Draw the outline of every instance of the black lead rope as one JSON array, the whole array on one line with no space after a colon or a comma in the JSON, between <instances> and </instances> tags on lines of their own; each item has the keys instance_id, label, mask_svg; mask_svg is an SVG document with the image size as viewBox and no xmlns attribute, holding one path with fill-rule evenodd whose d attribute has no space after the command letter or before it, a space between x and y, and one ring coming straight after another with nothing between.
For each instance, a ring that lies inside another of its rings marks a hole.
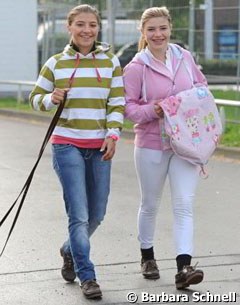
<instances>
[{"instance_id":1,"label":"black lead rope","mask_svg":"<svg viewBox=\"0 0 240 305\"><path fill-rule=\"evenodd\" d=\"M3 218L0 223L0 227L1 227L10 214L14 207L17 203L21 195L22 195L19 205L12 224L10 229L8 233L8 235L2 250L0 256L1 257L5 249L16 223L23 205L25 199L32 181L35 171L41 158L49 140L58 120L63 109L66 101L67 96L67 92L65 92L63 101L60 103L54 116L53 117L48 129L39 152L37 160L34 165L22 189L16 199Z\"/></svg>"},{"instance_id":2,"label":"black lead rope","mask_svg":"<svg viewBox=\"0 0 240 305\"><path fill-rule=\"evenodd\" d=\"M5 249L9 239L15 226L21 210L25 199L29 189L33 177L36 169L45 149L56 125L63 109L64 108L67 97L67 91L65 91L63 100L59 105L54 115L47 131L41 147L38 156L37 160L34 165L22 189L16 199L3 218L0 223L0 227L1 227L10 214L14 207L17 203L21 195L22 195L19 205L12 224L10 229L6 240L2 250L0 254L0 258L1 257ZM79 53L77 53L76 58L74 70L68 82L68 88L70 89L72 86L74 78L76 72L80 62L80 58Z\"/></svg>"},{"instance_id":3,"label":"black lead rope","mask_svg":"<svg viewBox=\"0 0 240 305\"><path fill-rule=\"evenodd\" d=\"M36 169L45 149L55 127L57 123L63 109L67 98L67 92L65 91L64 97L62 102L59 105L54 115L47 131L41 147L39 153L37 160L34 165L22 189L14 202L3 218L0 223L0 227L1 227L10 214L22 194L21 200L10 229L6 240L2 250L0 254L0 258L1 257L5 249L16 223L23 205L25 199L32 180L34 174ZM77 53L76 58L74 70L68 82L68 88L70 89L72 86L74 78L76 72L80 62L80 58L79 53Z\"/></svg>"}]
</instances>

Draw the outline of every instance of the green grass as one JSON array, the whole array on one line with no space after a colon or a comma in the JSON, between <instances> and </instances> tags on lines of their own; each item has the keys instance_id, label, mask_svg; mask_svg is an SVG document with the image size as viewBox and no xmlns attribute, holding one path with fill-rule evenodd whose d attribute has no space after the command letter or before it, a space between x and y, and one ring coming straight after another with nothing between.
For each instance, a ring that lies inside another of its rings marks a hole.
<instances>
[{"instance_id":1,"label":"green grass","mask_svg":"<svg viewBox=\"0 0 240 305\"><path fill-rule=\"evenodd\" d=\"M240 147L240 124L227 123L224 134L222 135L220 144L231 147ZM21 103L17 103L16 99L12 98L2 98L0 101L0 108L12 109L20 111L24 111L33 112L28 102ZM211 90L215 98L221 99L234 100L240 100L239 95L236 91L231 90L227 91L219 90ZM231 120L240 121L240 107L224 106L225 115L227 120ZM125 119L124 125L124 129L129 130L133 129L133 123ZM48 113L49 115L52 113Z\"/></svg>"},{"instance_id":2,"label":"green grass","mask_svg":"<svg viewBox=\"0 0 240 305\"><path fill-rule=\"evenodd\" d=\"M124 121L124 129L130 130L133 129L133 125L135 125L130 121L126 119Z\"/></svg>"},{"instance_id":3,"label":"green grass","mask_svg":"<svg viewBox=\"0 0 240 305\"><path fill-rule=\"evenodd\" d=\"M12 98L0 98L0 109L6 109L11 110L22 111L32 113L36 113L36 111L31 108L30 103L26 101L19 103L18 103L16 99ZM55 111L53 110L45 112L41 114L45 115L53 115L51 114Z\"/></svg>"},{"instance_id":4,"label":"green grass","mask_svg":"<svg viewBox=\"0 0 240 305\"><path fill-rule=\"evenodd\" d=\"M233 121L238 121L239 123L239 124L231 123L226 123L225 131L221 138L221 140L220 144L231 147L240 147L240 112L240 107L224 106L223 107L225 113L226 119L226 120ZM232 90L225 91L221 90L211 90L215 98L220 99L232 100L236 100L239 101L240 99L239 92Z\"/></svg>"},{"instance_id":5,"label":"green grass","mask_svg":"<svg viewBox=\"0 0 240 305\"><path fill-rule=\"evenodd\" d=\"M14 109L24 111L30 111L32 110L28 102L21 103L17 103L16 99L12 98L1 98L0 101L0 108L10 109Z\"/></svg>"},{"instance_id":6,"label":"green grass","mask_svg":"<svg viewBox=\"0 0 240 305\"><path fill-rule=\"evenodd\" d=\"M215 98L221 99L234 100L239 100L240 98L240 93L236 91L232 90L226 90L228 91L222 90L218 90L215 89L211 90L211 91Z\"/></svg>"}]
</instances>

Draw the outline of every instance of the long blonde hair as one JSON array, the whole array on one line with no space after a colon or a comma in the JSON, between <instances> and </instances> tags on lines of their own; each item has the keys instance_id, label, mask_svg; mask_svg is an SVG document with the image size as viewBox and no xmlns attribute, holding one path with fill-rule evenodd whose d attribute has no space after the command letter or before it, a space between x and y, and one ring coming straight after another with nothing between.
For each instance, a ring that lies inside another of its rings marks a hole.
<instances>
[{"instance_id":1,"label":"long blonde hair","mask_svg":"<svg viewBox=\"0 0 240 305\"><path fill-rule=\"evenodd\" d=\"M141 36L138 43L138 49L139 51L143 49L147 46L147 43L142 33L142 31L146 22L150 19L152 18L159 17L166 17L171 27L172 25L172 23L170 14L168 9L164 6L160 7L152 7L145 10L142 15L140 20L140 24L139 29L141 32Z\"/></svg>"}]
</instances>

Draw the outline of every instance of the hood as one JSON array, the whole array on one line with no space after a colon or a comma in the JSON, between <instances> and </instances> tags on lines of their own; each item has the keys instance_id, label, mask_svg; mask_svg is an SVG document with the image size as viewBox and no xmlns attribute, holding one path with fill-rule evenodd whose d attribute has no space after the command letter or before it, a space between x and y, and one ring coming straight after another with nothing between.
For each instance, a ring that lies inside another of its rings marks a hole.
<instances>
[{"instance_id":1,"label":"hood","mask_svg":"<svg viewBox=\"0 0 240 305\"><path fill-rule=\"evenodd\" d=\"M155 70L152 66L150 62L149 56L146 54L146 50L144 49L142 50L136 54L132 60L132 63L136 63L148 66L154 69ZM169 43L168 45L171 49L171 50L175 57L179 60L181 60L183 56L183 48L175 44Z\"/></svg>"},{"instance_id":2,"label":"hood","mask_svg":"<svg viewBox=\"0 0 240 305\"><path fill-rule=\"evenodd\" d=\"M165 73L157 69L152 65L149 57L147 54L145 49L136 54L134 58L132 59L131 63L135 64L139 64L143 66L143 71L142 73L143 75L142 80L143 78L142 89L142 97L144 102L147 103L146 84L146 67L148 67L158 73L164 74L166 76L172 79L174 87L174 80L176 73L177 70L183 57L183 48L175 44L169 43L168 45L171 49L174 58L176 59L177 63L175 69L173 78L170 76L167 68Z\"/></svg>"},{"instance_id":3,"label":"hood","mask_svg":"<svg viewBox=\"0 0 240 305\"><path fill-rule=\"evenodd\" d=\"M99 53L104 52L104 53L109 51L111 47L108 43L95 41L95 50L89 53L87 56L89 55L92 56L91 54L93 53L95 54ZM63 51L63 53L67 54L71 56L72 56L76 55L77 51L73 49L73 47L69 44L67 44Z\"/></svg>"}]
</instances>

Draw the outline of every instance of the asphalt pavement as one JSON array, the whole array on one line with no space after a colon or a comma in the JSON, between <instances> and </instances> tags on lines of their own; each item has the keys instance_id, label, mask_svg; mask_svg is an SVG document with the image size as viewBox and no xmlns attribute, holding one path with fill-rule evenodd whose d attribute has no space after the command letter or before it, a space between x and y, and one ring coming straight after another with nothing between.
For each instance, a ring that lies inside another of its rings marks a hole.
<instances>
[{"instance_id":1,"label":"asphalt pavement","mask_svg":"<svg viewBox=\"0 0 240 305\"><path fill-rule=\"evenodd\" d=\"M200 179L195 204L195 253L193 264L198 262L198 267L204 270L205 278L203 282L183 291L177 291L173 282L176 271L174 249L172 238L172 217L168 182L166 186L158 215L155 240L155 254L160 269L161 279L152 281L143 279L140 270L140 257L136 223L139 200L139 193L133 161L133 135L123 133L123 137L119 142L113 163L111 189L107 214L104 221L92 238L92 259L96 265L97 276L103 292L103 299L98 301L87 300L82 296L78 283L68 284L62 278L60 272L62 261L58 251L67 234L67 223L61 189L52 167L50 145L48 145L40 162L15 229L3 255L0 259L0 304L17 305L52 305L65 304L69 305L106 304L129 304L138 299L134 304L164 304L173 302L177 304L224 304L240 304L240 245L239 238L240 224L239 220L240 178L240 156L239 151L232 152L218 151L211 159L207 167L209 179ZM0 112L0 214L4 215L19 193L35 161L50 119L39 120L33 117L22 117ZM11 223L12 217L0 229L0 246L2 247Z\"/></svg>"}]
</instances>

